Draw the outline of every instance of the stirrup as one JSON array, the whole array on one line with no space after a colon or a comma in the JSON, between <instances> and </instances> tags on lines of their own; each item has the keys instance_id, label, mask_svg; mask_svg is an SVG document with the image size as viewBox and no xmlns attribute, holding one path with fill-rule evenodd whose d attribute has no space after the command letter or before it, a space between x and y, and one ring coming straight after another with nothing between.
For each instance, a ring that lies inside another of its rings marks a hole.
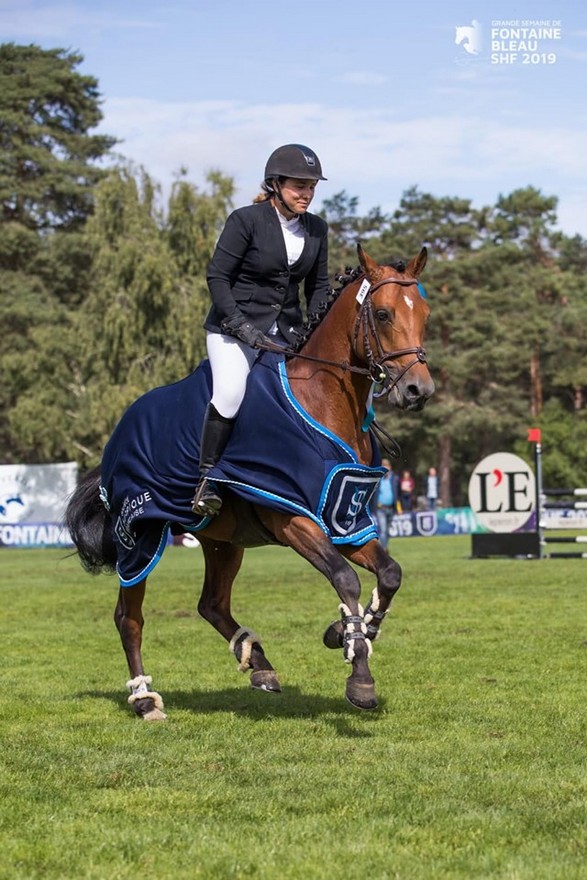
<instances>
[{"instance_id":1,"label":"stirrup","mask_svg":"<svg viewBox=\"0 0 587 880\"><path fill-rule=\"evenodd\" d=\"M193 512L199 515L212 517L219 514L223 502L218 485L213 481L203 477L198 484L191 506Z\"/></svg>"}]
</instances>

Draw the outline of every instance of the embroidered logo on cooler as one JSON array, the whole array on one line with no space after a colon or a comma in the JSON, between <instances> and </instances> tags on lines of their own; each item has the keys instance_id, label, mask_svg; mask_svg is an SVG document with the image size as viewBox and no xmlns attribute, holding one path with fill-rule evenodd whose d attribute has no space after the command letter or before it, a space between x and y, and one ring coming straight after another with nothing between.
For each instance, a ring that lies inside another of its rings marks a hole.
<instances>
[{"instance_id":1,"label":"embroidered logo on cooler","mask_svg":"<svg viewBox=\"0 0 587 880\"><path fill-rule=\"evenodd\" d=\"M367 512L367 517L363 526L368 527L371 522L366 509L382 475L381 469L349 467L343 465L335 467L329 476L321 503L321 512L328 527L333 536L345 536L353 534L357 529L359 519Z\"/></svg>"}]
</instances>

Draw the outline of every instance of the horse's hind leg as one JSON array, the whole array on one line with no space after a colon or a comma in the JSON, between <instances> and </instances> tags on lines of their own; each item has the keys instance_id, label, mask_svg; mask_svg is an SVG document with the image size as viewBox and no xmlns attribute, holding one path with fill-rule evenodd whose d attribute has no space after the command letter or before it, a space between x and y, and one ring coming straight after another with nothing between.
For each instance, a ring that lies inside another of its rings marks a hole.
<instances>
[{"instance_id":1,"label":"horse's hind leg","mask_svg":"<svg viewBox=\"0 0 587 880\"><path fill-rule=\"evenodd\" d=\"M250 684L254 688L274 692L280 692L281 688L276 674L271 664L265 656L259 637L251 630L245 627L241 627L231 614L231 600L232 586L241 565L244 552L243 548L227 543L199 536L205 561L205 574L202 592L198 605L198 611L230 644L230 650L235 654L241 671L251 670Z\"/></svg>"},{"instance_id":2,"label":"horse's hind leg","mask_svg":"<svg viewBox=\"0 0 587 880\"><path fill-rule=\"evenodd\" d=\"M144 622L142 610L146 584L146 579L132 587L120 587L118 599L114 614L114 621L121 638L127 661L131 679L128 683L131 693L128 699L136 714L146 720L163 720L167 717L163 711L163 702L159 694L150 689L151 677L144 675L141 651L142 637Z\"/></svg>"}]
</instances>

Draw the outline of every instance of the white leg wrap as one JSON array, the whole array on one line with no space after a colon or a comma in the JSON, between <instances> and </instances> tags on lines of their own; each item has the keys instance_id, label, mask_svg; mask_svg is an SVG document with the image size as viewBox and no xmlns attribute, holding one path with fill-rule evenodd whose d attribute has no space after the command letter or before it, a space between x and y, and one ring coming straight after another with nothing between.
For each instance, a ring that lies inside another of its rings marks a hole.
<instances>
[{"instance_id":1,"label":"white leg wrap","mask_svg":"<svg viewBox=\"0 0 587 880\"><path fill-rule=\"evenodd\" d=\"M253 631L246 627L240 627L236 632L230 642L229 647L230 652L235 654L236 644L243 635L246 637L240 642L241 650L241 657L238 669L244 673L251 667L250 660L253 644L256 643L260 646L262 644L258 635Z\"/></svg>"},{"instance_id":2,"label":"white leg wrap","mask_svg":"<svg viewBox=\"0 0 587 880\"><path fill-rule=\"evenodd\" d=\"M148 698L153 700L156 709L162 710L164 706L162 698L157 692L150 690L148 686L152 683L152 676L139 675L135 678L127 682L127 687L132 691L128 699L128 703L132 705L136 700Z\"/></svg>"},{"instance_id":3,"label":"white leg wrap","mask_svg":"<svg viewBox=\"0 0 587 880\"><path fill-rule=\"evenodd\" d=\"M379 594L376 586L372 593L370 602L368 606L368 610L365 615L365 619L366 623L370 622L373 616L370 612L376 613L379 609Z\"/></svg>"},{"instance_id":4,"label":"white leg wrap","mask_svg":"<svg viewBox=\"0 0 587 880\"><path fill-rule=\"evenodd\" d=\"M373 639L370 634L368 636L370 643L380 637L380 630L379 628L385 615L387 615L389 608L379 616L378 614L380 606L380 597L376 586L373 590L370 600L364 615L365 623L368 625L378 616L377 630Z\"/></svg>"},{"instance_id":5,"label":"white leg wrap","mask_svg":"<svg viewBox=\"0 0 587 880\"><path fill-rule=\"evenodd\" d=\"M360 628L356 629L357 622L352 620L344 624L344 633L343 638L344 642L343 649L343 655L346 663L352 663L355 656L354 641L359 637L366 642L368 651L368 658L372 653L372 644L366 637L367 627L363 619L360 624ZM346 604L342 603L338 606L344 621L344 618L350 618L353 616L350 610ZM358 603L358 617L363 618L364 614L362 606Z\"/></svg>"}]
</instances>

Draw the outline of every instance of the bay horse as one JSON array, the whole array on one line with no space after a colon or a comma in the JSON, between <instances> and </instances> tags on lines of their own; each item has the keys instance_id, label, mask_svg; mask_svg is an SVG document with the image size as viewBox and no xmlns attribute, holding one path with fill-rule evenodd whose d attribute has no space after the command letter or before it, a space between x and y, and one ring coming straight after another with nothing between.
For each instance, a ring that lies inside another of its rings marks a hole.
<instances>
[{"instance_id":1,"label":"bay horse","mask_svg":"<svg viewBox=\"0 0 587 880\"><path fill-rule=\"evenodd\" d=\"M335 437L353 459L352 467L369 469L372 485L367 502L384 471L377 467L379 453L365 416L371 409L372 389L392 407L419 411L435 391L422 343L430 310L418 280L427 260L425 247L406 264L379 265L358 245L360 267L351 275L325 312L295 350L284 350L286 380L301 412L328 437ZM366 508L372 528L360 539L343 539L338 545L316 517L294 510L275 509L265 498L259 503L238 497L228 483L224 490L224 502L218 517L201 521L197 533L205 561L204 581L197 612L228 641L242 671L250 670L250 686L272 693L282 690L276 672L265 654L259 637L251 630L240 625L231 614L231 590L247 547L273 543L292 548L327 578L338 595L340 616L324 632L323 643L330 648L340 648L352 671L346 681L346 699L358 709L375 709L378 703L369 664L373 643L401 581L401 569L378 541L372 516ZM68 503L65 520L83 567L91 573L120 567L124 541L133 537L120 528L103 490L99 466L81 481ZM143 624L142 606L150 567L133 579L121 583L114 615L130 673L128 700L137 715L146 720L165 719L162 697L151 687L152 677L145 675L141 651ZM197 458L182 500L186 514L175 523L176 533L188 531L200 517L191 513L191 496L197 473ZM361 583L350 562L375 574L377 583L364 610L360 603ZM123 429L137 403L148 411L150 396L173 386L164 386L136 400L118 422ZM181 455L175 435L166 437L168 462ZM187 412L182 430L198 434L193 414ZM145 497L155 490L155 475L144 474ZM153 431L161 431L161 421L154 420ZM129 454L126 445L116 460ZM356 491L349 507L362 495ZM177 408L175 397L166 406ZM167 466L163 471L163 486L168 472Z\"/></svg>"}]
</instances>

